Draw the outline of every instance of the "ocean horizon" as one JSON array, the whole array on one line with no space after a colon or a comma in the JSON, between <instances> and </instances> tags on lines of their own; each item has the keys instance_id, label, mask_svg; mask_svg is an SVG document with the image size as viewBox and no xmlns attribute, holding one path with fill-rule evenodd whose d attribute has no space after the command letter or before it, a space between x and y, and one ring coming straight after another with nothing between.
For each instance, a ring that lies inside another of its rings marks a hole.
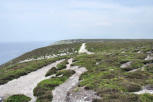
<instances>
[{"instance_id":1,"label":"ocean horizon","mask_svg":"<svg viewBox=\"0 0 153 102\"><path fill-rule=\"evenodd\" d=\"M21 55L25 53L41 47L47 46L53 44L54 41L50 41L52 42L12 42L14 43L10 42L4 42L0 43L0 65L1 65Z\"/></svg>"}]
</instances>

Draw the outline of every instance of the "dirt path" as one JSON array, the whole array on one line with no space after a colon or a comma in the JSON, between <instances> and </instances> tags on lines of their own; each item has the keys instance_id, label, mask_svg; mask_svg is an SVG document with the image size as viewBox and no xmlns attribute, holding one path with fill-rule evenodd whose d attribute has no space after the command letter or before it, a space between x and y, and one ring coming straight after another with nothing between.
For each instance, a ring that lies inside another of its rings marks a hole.
<instances>
[{"instance_id":1,"label":"dirt path","mask_svg":"<svg viewBox=\"0 0 153 102\"><path fill-rule=\"evenodd\" d=\"M0 97L6 98L11 95L18 94L23 94L32 98L33 99L29 102L35 102L36 98L36 97L33 96L33 90L37 85L40 81L50 78L52 76L48 77L45 77L45 75L50 68L51 70L51 68L56 66L59 63L63 61L64 60L61 60L56 62L41 68L42 69L39 69L36 71L30 73L24 76L21 76L20 78L12 80L5 84L0 86Z\"/></svg>"},{"instance_id":2,"label":"dirt path","mask_svg":"<svg viewBox=\"0 0 153 102\"><path fill-rule=\"evenodd\" d=\"M69 59L68 63L69 62L68 66L67 64L67 69L70 69L75 71L76 73L73 75L64 83L55 88L52 92L53 92L53 98L52 102L68 102L66 100L67 94L70 89L74 87L79 83L79 79L80 75L87 71L86 68L83 67L79 68L78 66L70 67L70 66L72 63L72 59Z\"/></svg>"},{"instance_id":3,"label":"dirt path","mask_svg":"<svg viewBox=\"0 0 153 102\"><path fill-rule=\"evenodd\" d=\"M83 43L81 47L80 46L79 54L83 53L90 54L95 54L93 52L89 52L86 48L86 43Z\"/></svg>"}]
</instances>

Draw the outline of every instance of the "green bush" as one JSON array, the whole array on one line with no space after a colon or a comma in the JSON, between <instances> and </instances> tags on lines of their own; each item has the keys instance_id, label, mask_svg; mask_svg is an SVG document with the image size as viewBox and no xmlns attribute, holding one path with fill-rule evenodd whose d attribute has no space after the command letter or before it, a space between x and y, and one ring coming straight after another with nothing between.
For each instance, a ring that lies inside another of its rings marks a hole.
<instances>
[{"instance_id":1,"label":"green bush","mask_svg":"<svg viewBox=\"0 0 153 102\"><path fill-rule=\"evenodd\" d=\"M146 71L152 73L153 73L153 64L150 64L146 66Z\"/></svg>"},{"instance_id":2,"label":"green bush","mask_svg":"<svg viewBox=\"0 0 153 102\"><path fill-rule=\"evenodd\" d=\"M32 99L24 95L20 94L17 95L15 95L8 97L8 99L4 102L28 102Z\"/></svg>"},{"instance_id":3,"label":"green bush","mask_svg":"<svg viewBox=\"0 0 153 102\"><path fill-rule=\"evenodd\" d=\"M49 102L51 101L53 97L52 94L52 90L57 86L58 86L66 81L74 72L71 70L65 70L57 72L60 73L57 75L61 75L61 74L64 76L60 77L56 77L41 81L33 91L34 92L34 96L37 96L37 102Z\"/></svg>"},{"instance_id":4,"label":"green bush","mask_svg":"<svg viewBox=\"0 0 153 102\"><path fill-rule=\"evenodd\" d=\"M68 64L68 60L67 59L57 65L57 70L60 70L65 69L67 64Z\"/></svg>"},{"instance_id":5,"label":"green bush","mask_svg":"<svg viewBox=\"0 0 153 102\"><path fill-rule=\"evenodd\" d=\"M45 66L56 61L60 59L61 58L50 58L52 59L47 59L35 61L33 61L22 63L15 64L15 65L0 69L0 84L4 84L11 80L16 79L14 78L19 78L19 77L27 74L33 71L35 71L43 67L44 66Z\"/></svg>"},{"instance_id":6,"label":"green bush","mask_svg":"<svg viewBox=\"0 0 153 102\"><path fill-rule=\"evenodd\" d=\"M58 71L56 75L57 76L61 75L69 77L75 73L75 71L71 70L60 70L62 71Z\"/></svg>"},{"instance_id":7,"label":"green bush","mask_svg":"<svg viewBox=\"0 0 153 102\"><path fill-rule=\"evenodd\" d=\"M136 92L141 90L141 86L138 84L132 82L126 81L122 81L118 84L122 86L120 87L123 87L124 90L128 92Z\"/></svg>"},{"instance_id":8,"label":"green bush","mask_svg":"<svg viewBox=\"0 0 153 102\"><path fill-rule=\"evenodd\" d=\"M52 90L57 86L63 83L65 81L61 78L51 78L53 79L48 79L41 82L40 82L34 90L34 96L35 96L39 97L37 98L37 102L45 102L43 101L47 102L50 102L51 101L53 96L52 95Z\"/></svg>"},{"instance_id":9,"label":"green bush","mask_svg":"<svg viewBox=\"0 0 153 102\"><path fill-rule=\"evenodd\" d=\"M149 94L142 94L144 95L140 95L140 98L141 102L153 102L153 95Z\"/></svg>"},{"instance_id":10,"label":"green bush","mask_svg":"<svg viewBox=\"0 0 153 102\"><path fill-rule=\"evenodd\" d=\"M46 76L46 77L51 75L56 74L57 70L56 67L51 68L48 72L47 72L45 76Z\"/></svg>"}]
</instances>

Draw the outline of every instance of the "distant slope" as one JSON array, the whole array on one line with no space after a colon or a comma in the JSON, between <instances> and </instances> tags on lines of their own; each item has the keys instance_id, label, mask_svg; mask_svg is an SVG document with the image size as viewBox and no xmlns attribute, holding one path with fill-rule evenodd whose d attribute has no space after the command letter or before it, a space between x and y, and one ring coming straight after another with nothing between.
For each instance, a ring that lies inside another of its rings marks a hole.
<instances>
[{"instance_id":1,"label":"distant slope","mask_svg":"<svg viewBox=\"0 0 153 102\"><path fill-rule=\"evenodd\" d=\"M32 58L36 58L49 55L64 53L68 52L70 53L74 53L76 50L77 52L82 43L91 43L95 44L93 42L97 43L101 42L102 43L107 42L111 43L112 41L112 43L117 42L132 42L130 41L135 42L135 41L142 42L148 42L153 41L152 39L146 39L148 40L142 39L131 39L133 40L129 39L72 39L68 40L63 40L55 42L53 45L48 46L36 49L32 51L26 53L6 63L0 66L0 68L4 66L5 66L16 63L23 60Z\"/></svg>"},{"instance_id":2,"label":"distant slope","mask_svg":"<svg viewBox=\"0 0 153 102\"><path fill-rule=\"evenodd\" d=\"M48 72L54 71L50 73L55 73L57 76L41 82L38 85L34 90L34 94L38 100L49 100L41 102L50 102L52 98L56 98L56 96L52 97L51 93L55 87L63 84L66 88L73 85L75 82L69 82L65 84L64 82L68 79L67 75L71 75L66 72L65 68L67 69L72 68L76 69L75 65L79 68L83 67L87 69L87 72L83 73L80 77L81 78L77 77L77 81L79 78L78 86L72 88L73 92L68 90L68 94L61 94L68 96L63 96L69 100L73 99L78 100L82 99L77 97L83 96L83 99L87 99L91 97L84 96L80 89L83 88L84 92L91 90L95 91L99 98L100 99L94 99L93 102L152 102L153 98L152 91L153 93L153 40L149 40L141 39L139 40L135 39L131 40L127 39L123 40L117 39L79 39L75 40L68 40L60 41L53 45L37 49L27 53L19 57L4 65L3 68L0 68L0 84L3 84L21 76L26 75L31 72L35 71L49 64L62 59L66 59L64 63L60 63L55 69ZM57 56L53 58L45 59L38 59L39 57L57 54L58 55L62 53L71 53L61 57ZM31 60L27 62L17 63L22 60L28 59L33 58L40 60ZM83 53L78 53L78 49L83 49ZM64 90L59 86L60 91L58 92L62 93ZM92 52L93 54L84 53L88 51ZM62 66L62 70L60 67L60 70L58 66ZM59 97L62 101L64 98ZM64 67L68 65L68 68ZM58 93L57 96L61 96ZM77 75L81 72L79 71ZM69 79L72 81L72 78ZM71 61L67 60L70 59Z\"/></svg>"},{"instance_id":3,"label":"distant slope","mask_svg":"<svg viewBox=\"0 0 153 102\"><path fill-rule=\"evenodd\" d=\"M52 45L36 49L26 53L6 63L0 66L0 68L3 67L5 67L9 65L14 64L18 62L26 59L37 58L44 56L54 55L64 53L76 53L74 52L78 51L79 47L80 47L81 43L74 43L70 44L64 44Z\"/></svg>"},{"instance_id":4,"label":"distant slope","mask_svg":"<svg viewBox=\"0 0 153 102\"><path fill-rule=\"evenodd\" d=\"M64 40L58 41L54 43L55 45L64 44L78 43L82 43L95 42L121 42L119 41L125 42L138 41L153 41L153 39L70 39L68 40Z\"/></svg>"}]
</instances>

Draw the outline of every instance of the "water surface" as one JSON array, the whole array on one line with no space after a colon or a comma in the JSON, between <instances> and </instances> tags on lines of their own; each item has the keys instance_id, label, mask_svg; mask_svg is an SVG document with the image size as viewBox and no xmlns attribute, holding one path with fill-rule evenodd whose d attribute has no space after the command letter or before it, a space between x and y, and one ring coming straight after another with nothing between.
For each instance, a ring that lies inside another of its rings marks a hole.
<instances>
[{"instance_id":1,"label":"water surface","mask_svg":"<svg viewBox=\"0 0 153 102\"><path fill-rule=\"evenodd\" d=\"M53 41L51 42L29 42L15 43L0 43L0 65L5 63L11 60L12 59L17 57L27 52L35 49L38 48L49 45L53 43Z\"/></svg>"}]
</instances>

